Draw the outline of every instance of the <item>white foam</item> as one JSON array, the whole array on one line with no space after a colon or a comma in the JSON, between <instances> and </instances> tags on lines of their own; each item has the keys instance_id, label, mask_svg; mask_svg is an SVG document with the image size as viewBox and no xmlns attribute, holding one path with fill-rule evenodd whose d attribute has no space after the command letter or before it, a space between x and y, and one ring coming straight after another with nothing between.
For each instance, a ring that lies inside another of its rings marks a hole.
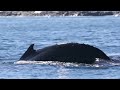
<instances>
[{"instance_id":1,"label":"white foam","mask_svg":"<svg viewBox=\"0 0 120 90\"><path fill-rule=\"evenodd\" d=\"M45 64L53 62L51 61L26 61L22 60L20 61L14 62L14 64Z\"/></svg>"},{"instance_id":2,"label":"white foam","mask_svg":"<svg viewBox=\"0 0 120 90\"><path fill-rule=\"evenodd\" d=\"M106 67L104 68L114 66L119 66L120 65L120 61L115 61L117 60L113 61L108 61L100 59L97 58L96 62L93 64L87 64L79 63L81 64L75 63L64 62L52 61L27 61L23 60L14 62L14 64L35 64L48 65L62 66L69 67L79 67L84 66L91 67L102 68Z\"/></svg>"},{"instance_id":3,"label":"white foam","mask_svg":"<svg viewBox=\"0 0 120 90\"><path fill-rule=\"evenodd\" d=\"M52 61L26 61L22 60L20 61L14 62L14 64L42 64L51 65L64 66L72 66L77 67L83 64L71 63L66 62L68 63L64 62Z\"/></svg>"}]
</instances>

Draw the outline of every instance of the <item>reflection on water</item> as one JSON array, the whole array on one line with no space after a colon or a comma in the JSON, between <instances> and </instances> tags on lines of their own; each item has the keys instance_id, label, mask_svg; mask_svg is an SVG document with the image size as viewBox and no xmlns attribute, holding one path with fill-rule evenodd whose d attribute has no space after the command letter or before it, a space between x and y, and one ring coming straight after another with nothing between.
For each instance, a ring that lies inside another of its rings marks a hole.
<instances>
[{"instance_id":1,"label":"reflection on water","mask_svg":"<svg viewBox=\"0 0 120 90\"><path fill-rule=\"evenodd\" d=\"M69 72L70 74L69 69L64 68L60 67L57 71L58 79L65 79L63 78L68 79L69 77L68 76Z\"/></svg>"}]
</instances>

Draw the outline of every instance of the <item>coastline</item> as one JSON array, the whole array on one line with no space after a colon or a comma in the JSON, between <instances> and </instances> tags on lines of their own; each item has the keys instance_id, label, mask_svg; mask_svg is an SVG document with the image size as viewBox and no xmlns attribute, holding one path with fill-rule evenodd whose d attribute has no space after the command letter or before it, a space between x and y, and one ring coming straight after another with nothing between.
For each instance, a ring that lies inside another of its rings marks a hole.
<instances>
[{"instance_id":1,"label":"coastline","mask_svg":"<svg viewBox=\"0 0 120 90\"><path fill-rule=\"evenodd\" d=\"M0 16L21 16L19 17L26 16L42 16L46 17L57 16L73 16L71 17L75 16L73 17L80 16L112 16L113 15L117 17L118 16L120 16L120 11L0 11Z\"/></svg>"}]
</instances>

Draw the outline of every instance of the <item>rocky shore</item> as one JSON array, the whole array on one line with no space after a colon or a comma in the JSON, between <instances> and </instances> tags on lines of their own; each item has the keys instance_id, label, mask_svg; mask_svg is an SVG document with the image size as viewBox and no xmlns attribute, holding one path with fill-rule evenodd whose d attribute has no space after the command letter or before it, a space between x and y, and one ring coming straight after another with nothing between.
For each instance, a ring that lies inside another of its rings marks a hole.
<instances>
[{"instance_id":1,"label":"rocky shore","mask_svg":"<svg viewBox=\"0 0 120 90\"><path fill-rule=\"evenodd\" d=\"M113 15L120 15L120 11L0 11L0 16L98 16Z\"/></svg>"}]
</instances>

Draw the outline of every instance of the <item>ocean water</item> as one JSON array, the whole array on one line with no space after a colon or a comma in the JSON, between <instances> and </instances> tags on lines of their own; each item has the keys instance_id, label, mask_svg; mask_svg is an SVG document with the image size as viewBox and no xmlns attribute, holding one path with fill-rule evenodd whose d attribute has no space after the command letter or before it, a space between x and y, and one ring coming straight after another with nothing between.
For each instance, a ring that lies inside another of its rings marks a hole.
<instances>
[{"instance_id":1,"label":"ocean water","mask_svg":"<svg viewBox=\"0 0 120 90\"><path fill-rule=\"evenodd\" d=\"M31 16L23 17L18 17L13 16L7 17L2 16L1 18L0 16L0 79L120 79L120 17L108 16L88 16L68 17L35 17ZM105 52L108 56L115 60L111 62L103 61L96 61L95 64L90 64L92 65L87 64L65 63L57 62L27 61L18 61L19 59L29 46L29 45L34 43L35 45L34 49L38 49L55 44L68 43L73 42L89 44L94 46L100 49Z\"/></svg>"}]
</instances>

